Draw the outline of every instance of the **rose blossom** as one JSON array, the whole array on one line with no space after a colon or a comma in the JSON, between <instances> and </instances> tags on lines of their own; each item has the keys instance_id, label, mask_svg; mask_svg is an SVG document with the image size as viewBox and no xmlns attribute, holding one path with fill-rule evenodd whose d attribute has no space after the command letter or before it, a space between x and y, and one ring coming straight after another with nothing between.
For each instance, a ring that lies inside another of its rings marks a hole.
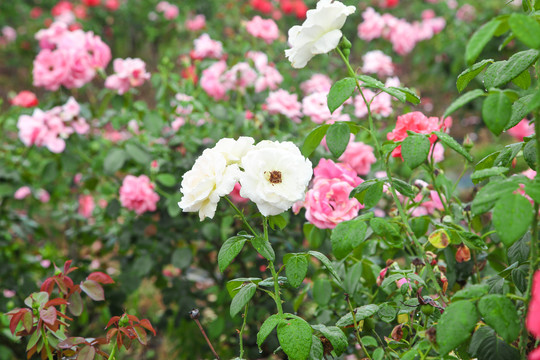
<instances>
[{"instance_id":1,"label":"rose blossom","mask_svg":"<svg viewBox=\"0 0 540 360\"><path fill-rule=\"evenodd\" d=\"M260 38L268 44L270 44L274 41L279 37L279 30L277 24L271 19L263 19L258 15L254 17L250 21L246 23L246 29L248 33L255 37Z\"/></svg>"},{"instance_id":2,"label":"rose blossom","mask_svg":"<svg viewBox=\"0 0 540 360\"><path fill-rule=\"evenodd\" d=\"M340 156L339 160L349 165L353 169L355 170L358 175L367 175L370 171L372 163L373 165L376 161L376 158L374 154L374 148L361 142L354 142L354 135L351 135L351 138L344 153Z\"/></svg>"},{"instance_id":3,"label":"rose blossom","mask_svg":"<svg viewBox=\"0 0 540 360\"><path fill-rule=\"evenodd\" d=\"M350 119L349 114L341 114L342 106L335 110L334 113L330 113L327 104L327 93L323 92L316 92L303 98L302 103L302 110L305 116L309 116L314 123L321 124L332 120L343 121L349 121Z\"/></svg>"},{"instance_id":4,"label":"rose blossom","mask_svg":"<svg viewBox=\"0 0 540 360\"><path fill-rule=\"evenodd\" d=\"M185 25L186 28L190 31L196 31L204 29L206 26L206 19L204 15L200 14L199 14L194 17L186 20Z\"/></svg>"},{"instance_id":5,"label":"rose blossom","mask_svg":"<svg viewBox=\"0 0 540 360\"><path fill-rule=\"evenodd\" d=\"M363 63L362 72L367 73L374 73L381 77L393 75L394 67L391 57L386 55L381 51L375 50L366 53L363 57Z\"/></svg>"},{"instance_id":6,"label":"rose blossom","mask_svg":"<svg viewBox=\"0 0 540 360\"><path fill-rule=\"evenodd\" d=\"M213 150L222 154L226 161L227 165L236 164L240 164L242 159L249 151L253 149L254 139L250 137L244 137L242 136L235 140L231 138L224 138L219 140L216 144Z\"/></svg>"},{"instance_id":7,"label":"rose blossom","mask_svg":"<svg viewBox=\"0 0 540 360\"><path fill-rule=\"evenodd\" d=\"M297 94L291 94L285 90L281 89L270 93L266 100L267 110L270 114L281 114L289 118L296 123L300 123L300 119L302 115L301 109L302 105L298 100Z\"/></svg>"},{"instance_id":8,"label":"rose blossom","mask_svg":"<svg viewBox=\"0 0 540 360\"><path fill-rule=\"evenodd\" d=\"M134 210L139 215L143 214L144 212L156 210L156 205L159 200L159 196L153 189L154 186L146 175L142 175L138 177L131 175L127 175L124 179L119 191L121 205L130 210Z\"/></svg>"},{"instance_id":9,"label":"rose blossom","mask_svg":"<svg viewBox=\"0 0 540 360\"><path fill-rule=\"evenodd\" d=\"M508 133L509 134L519 141L523 141L524 137L530 136L535 133L534 132L534 123L530 122L526 119L522 119L518 124L511 128L507 131Z\"/></svg>"},{"instance_id":10,"label":"rose blossom","mask_svg":"<svg viewBox=\"0 0 540 360\"><path fill-rule=\"evenodd\" d=\"M526 319L526 326L528 331L536 338L540 338L540 270L537 270L534 274L533 281L531 298L528 309Z\"/></svg>"},{"instance_id":11,"label":"rose blossom","mask_svg":"<svg viewBox=\"0 0 540 360\"><path fill-rule=\"evenodd\" d=\"M11 104L15 106L18 106L28 108L38 106L39 102L36 96L33 92L24 90L20 92L14 97L10 100Z\"/></svg>"},{"instance_id":12,"label":"rose blossom","mask_svg":"<svg viewBox=\"0 0 540 360\"><path fill-rule=\"evenodd\" d=\"M198 38L194 40L194 48L191 52L191 57L195 59L213 58L218 59L222 57L222 53L223 49L222 47L222 43L219 41L212 40L208 34L204 33Z\"/></svg>"},{"instance_id":13,"label":"rose blossom","mask_svg":"<svg viewBox=\"0 0 540 360\"><path fill-rule=\"evenodd\" d=\"M239 62L230 69L224 73L222 79L224 86L228 89L239 91L245 91L249 87L253 86L257 79L257 73L250 66L247 62Z\"/></svg>"},{"instance_id":14,"label":"rose blossom","mask_svg":"<svg viewBox=\"0 0 540 360\"><path fill-rule=\"evenodd\" d=\"M374 10L373 8L369 7L362 14L363 22L359 24L358 29L358 36L362 39L368 41L381 37L385 26L385 22L381 15Z\"/></svg>"},{"instance_id":15,"label":"rose blossom","mask_svg":"<svg viewBox=\"0 0 540 360\"><path fill-rule=\"evenodd\" d=\"M311 58L318 54L327 53L337 47L342 35L341 29L345 22L346 18L357 10L352 6L346 6L342 3L338 1L324 0L317 1L316 9L309 10L307 13L307 18L301 26L296 25L291 28L288 33L288 41L291 46L290 49L285 50L286 57L291 61L291 65L295 68L303 68Z\"/></svg>"},{"instance_id":16,"label":"rose blossom","mask_svg":"<svg viewBox=\"0 0 540 360\"><path fill-rule=\"evenodd\" d=\"M300 87L304 94L304 95L308 95L317 92L324 92L328 93L332 85L332 81L327 75L323 74L313 74L311 78L301 83Z\"/></svg>"},{"instance_id":17,"label":"rose blossom","mask_svg":"<svg viewBox=\"0 0 540 360\"><path fill-rule=\"evenodd\" d=\"M304 199L306 188L313 174L311 162L303 156L294 143L263 140L259 143L242 158L241 166L245 170L240 175L240 182L241 186L240 195L253 201L264 216L277 215L287 210L296 202Z\"/></svg>"},{"instance_id":18,"label":"rose blossom","mask_svg":"<svg viewBox=\"0 0 540 360\"><path fill-rule=\"evenodd\" d=\"M24 198L28 197L31 193L31 189L27 186L23 186L18 189L17 190L14 194L14 198L18 200L24 199Z\"/></svg>"},{"instance_id":19,"label":"rose blossom","mask_svg":"<svg viewBox=\"0 0 540 360\"><path fill-rule=\"evenodd\" d=\"M228 195L233 202L237 204L241 204L249 202L249 199L245 198L240 195L241 186L240 183L236 183L233 189L229 195Z\"/></svg>"},{"instance_id":20,"label":"rose blossom","mask_svg":"<svg viewBox=\"0 0 540 360\"><path fill-rule=\"evenodd\" d=\"M47 90L56 91L62 83L67 80L70 74L71 60L70 54L66 50L59 49L52 51L48 49L43 49L38 55L34 61L33 72L33 86L44 86Z\"/></svg>"},{"instance_id":21,"label":"rose blossom","mask_svg":"<svg viewBox=\"0 0 540 360\"><path fill-rule=\"evenodd\" d=\"M36 194L38 198L39 201L43 203L48 203L50 200L50 196L49 192L44 189L39 189Z\"/></svg>"},{"instance_id":22,"label":"rose blossom","mask_svg":"<svg viewBox=\"0 0 540 360\"><path fill-rule=\"evenodd\" d=\"M78 213L84 217L86 218L90 218L95 207L95 203L93 197L90 195L81 195L78 200L79 206Z\"/></svg>"},{"instance_id":23,"label":"rose blossom","mask_svg":"<svg viewBox=\"0 0 540 360\"><path fill-rule=\"evenodd\" d=\"M115 74L108 76L105 82L105 87L109 89L115 90L121 95L128 91L131 87L140 87L144 82L150 78L150 73L146 72L146 66L143 60L137 58L133 59L132 58L120 59L114 59L113 66Z\"/></svg>"}]
</instances>

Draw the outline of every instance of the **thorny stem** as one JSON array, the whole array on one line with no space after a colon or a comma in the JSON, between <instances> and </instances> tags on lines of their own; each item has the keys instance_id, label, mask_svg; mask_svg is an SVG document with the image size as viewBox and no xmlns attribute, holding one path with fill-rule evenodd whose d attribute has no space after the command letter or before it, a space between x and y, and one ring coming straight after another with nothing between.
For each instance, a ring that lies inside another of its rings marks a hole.
<instances>
[{"instance_id":1,"label":"thorny stem","mask_svg":"<svg viewBox=\"0 0 540 360\"><path fill-rule=\"evenodd\" d=\"M247 304L246 303L245 308L243 315L243 323L241 328L239 332L239 339L240 351L239 358L242 359L243 359L244 352L243 341L243 334L246 324L247 321L248 307L249 304Z\"/></svg>"},{"instance_id":2,"label":"thorny stem","mask_svg":"<svg viewBox=\"0 0 540 360\"><path fill-rule=\"evenodd\" d=\"M348 304L350 312L351 312L353 319L353 323L357 340L361 347L364 353L367 358L372 359L367 350L363 344L361 339L357 321L356 320L356 316L350 300L349 294L345 294L346 300Z\"/></svg>"},{"instance_id":3,"label":"thorny stem","mask_svg":"<svg viewBox=\"0 0 540 360\"><path fill-rule=\"evenodd\" d=\"M392 196L404 225L406 231L408 235L412 240L417 252L417 255L423 258L428 275L433 282L436 290L443 301L446 302L446 299L438 282L434 274L430 263L420 243L414 234L409 224L407 215L397 195L389 164L387 161L383 161L385 166L386 173L390 184L390 188ZM370 133L374 143L376 150L379 159L383 159L381 146L375 132L370 106L364 95L355 73L347 59L339 47L335 48L348 68L349 75L355 79L356 85L366 105L368 113L368 118Z\"/></svg>"}]
</instances>

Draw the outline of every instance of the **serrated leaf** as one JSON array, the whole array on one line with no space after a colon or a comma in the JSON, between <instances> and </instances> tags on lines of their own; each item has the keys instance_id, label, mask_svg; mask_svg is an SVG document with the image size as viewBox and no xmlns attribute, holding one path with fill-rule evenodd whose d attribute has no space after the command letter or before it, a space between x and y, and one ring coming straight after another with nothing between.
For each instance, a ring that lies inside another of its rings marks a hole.
<instances>
[{"instance_id":1,"label":"serrated leaf","mask_svg":"<svg viewBox=\"0 0 540 360\"><path fill-rule=\"evenodd\" d=\"M262 344L273 330L278 324L281 320L281 318L278 314L274 314L274 315L269 316L263 323L257 334L257 344L259 348L260 351L262 349L260 348Z\"/></svg>"},{"instance_id":2,"label":"serrated leaf","mask_svg":"<svg viewBox=\"0 0 540 360\"><path fill-rule=\"evenodd\" d=\"M523 157L527 164L531 169L535 169L536 168L537 156L537 148L536 141L530 140L532 141L527 142L524 147L523 150Z\"/></svg>"},{"instance_id":3,"label":"serrated leaf","mask_svg":"<svg viewBox=\"0 0 540 360\"><path fill-rule=\"evenodd\" d=\"M324 358L324 351L323 346L321 340L317 337L313 335L312 338L312 345L310 350L309 359L312 360L323 360Z\"/></svg>"},{"instance_id":4,"label":"serrated leaf","mask_svg":"<svg viewBox=\"0 0 540 360\"><path fill-rule=\"evenodd\" d=\"M306 254L293 254L293 256L289 257L285 263L286 269L285 267L287 277L290 284L294 287L298 287L303 281L307 273L308 267L308 262Z\"/></svg>"},{"instance_id":5,"label":"serrated leaf","mask_svg":"<svg viewBox=\"0 0 540 360\"><path fill-rule=\"evenodd\" d=\"M374 315L379 310L379 306L375 304L370 304L359 307L355 309L355 318L357 322L359 322ZM349 326L354 323L352 314L350 312L343 316L337 321L336 326L343 327Z\"/></svg>"},{"instance_id":6,"label":"serrated leaf","mask_svg":"<svg viewBox=\"0 0 540 360\"><path fill-rule=\"evenodd\" d=\"M220 249L218 255L218 263L220 271L223 272L240 252L242 249L247 239L243 236L235 236L226 240Z\"/></svg>"},{"instance_id":7,"label":"serrated leaf","mask_svg":"<svg viewBox=\"0 0 540 360\"><path fill-rule=\"evenodd\" d=\"M458 91L459 92L463 91L469 83L489 65L495 61L492 59L485 59L473 65L469 68L465 70L458 76L456 84Z\"/></svg>"},{"instance_id":8,"label":"serrated leaf","mask_svg":"<svg viewBox=\"0 0 540 360\"><path fill-rule=\"evenodd\" d=\"M468 103L479 97L483 96L487 96L487 93L480 89L476 89L465 93L452 102L445 112L442 118L445 118L454 112Z\"/></svg>"},{"instance_id":9,"label":"serrated leaf","mask_svg":"<svg viewBox=\"0 0 540 360\"><path fill-rule=\"evenodd\" d=\"M331 114L339 107L348 99L352 96L356 87L356 79L348 77L343 79L342 79L333 84L327 96L327 104Z\"/></svg>"},{"instance_id":10,"label":"serrated leaf","mask_svg":"<svg viewBox=\"0 0 540 360\"><path fill-rule=\"evenodd\" d=\"M341 286L341 282L342 283L340 278L329 259L323 254L319 252L315 251L308 251L308 254L318 259L325 266L329 273L333 276L340 286Z\"/></svg>"},{"instance_id":11,"label":"serrated leaf","mask_svg":"<svg viewBox=\"0 0 540 360\"><path fill-rule=\"evenodd\" d=\"M478 183L478 182L493 176L498 176L508 172L509 169L505 167L493 167L489 168L475 171L471 176L471 180L473 180L473 183Z\"/></svg>"},{"instance_id":12,"label":"serrated leaf","mask_svg":"<svg viewBox=\"0 0 540 360\"><path fill-rule=\"evenodd\" d=\"M498 200L493 210L493 224L498 234L505 246L510 247L513 243L521 238L527 231L530 225L531 225L533 209L529 201L521 195L511 193L505 195Z\"/></svg>"},{"instance_id":13,"label":"serrated leaf","mask_svg":"<svg viewBox=\"0 0 540 360\"><path fill-rule=\"evenodd\" d=\"M488 294L489 288L487 284L475 284L467 286L467 287L456 292L452 298L453 302L460 300L464 300L471 299L480 298Z\"/></svg>"},{"instance_id":14,"label":"serrated leaf","mask_svg":"<svg viewBox=\"0 0 540 360\"><path fill-rule=\"evenodd\" d=\"M511 193L517 189L518 185L516 182L510 181L497 182L491 181L478 192L474 199L472 203L472 210L473 214L478 215L486 212L490 210L495 204L499 198L509 193Z\"/></svg>"},{"instance_id":15,"label":"serrated leaf","mask_svg":"<svg viewBox=\"0 0 540 360\"><path fill-rule=\"evenodd\" d=\"M478 303L478 310L487 324L491 327L508 343L512 343L519 335L521 329L518 314L514 305L510 299L503 295L492 294L482 297Z\"/></svg>"},{"instance_id":16,"label":"serrated leaf","mask_svg":"<svg viewBox=\"0 0 540 360\"><path fill-rule=\"evenodd\" d=\"M326 142L329 149L333 155L337 158L341 156L346 149L350 139L350 129L348 125L344 123L340 122L336 122L329 127L326 134Z\"/></svg>"},{"instance_id":17,"label":"serrated leaf","mask_svg":"<svg viewBox=\"0 0 540 360\"><path fill-rule=\"evenodd\" d=\"M255 278L251 277L253 278L238 278L231 280L227 282L226 287L228 292L232 299L237 294L245 283L250 282L251 282L255 284L259 284L262 280L261 278Z\"/></svg>"},{"instance_id":18,"label":"serrated leaf","mask_svg":"<svg viewBox=\"0 0 540 360\"><path fill-rule=\"evenodd\" d=\"M423 135L410 135L405 138L401 144L401 153L404 160L407 165L412 169L417 167L424 163L427 159L429 154L431 144L429 139Z\"/></svg>"},{"instance_id":19,"label":"serrated leaf","mask_svg":"<svg viewBox=\"0 0 540 360\"><path fill-rule=\"evenodd\" d=\"M522 42L530 48L536 49L540 48L540 23L539 25L535 17L533 17L522 14L514 13L509 17L508 23L514 35Z\"/></svg>"},{"instance_id":20,"label":"serrated leaf","mask_svg":"<svg viewBox=\"0 0 540 360\"><path fill-rule=\"evenodd\" d=\"M531 94L522 97L515 101L512 106L512 114L510 120L506 126L505 131L517 125L530 111L528 108L529 104L532 103L532 99L533 95Z\"/></svg>"},{"instance_id":21,"label":"serrated leaf","mask_svg":"<svg viewBox=\"0 0 540 360\"><path fill-rule=\"evenodd\" d=\"M234 297L232 300L230 307L230 314L232 318L239 313L255 294L257 286L253 283L248 283L242 286L242 287Z\"/></svg>"},{"instance_id":22,"label":"serrated leaf","mask_svg":"<svg viewBox=\"0 0 540 360\"><path fill-rule=\"evenodd\" d=\"M496 62L487 69L484 78L484 84L487 90L494 87L499 87L509 82L518 76L526 70L538 59L539 53L537 50L528 50L526 51L518 52L505 61Z\"/></svg>"},{"instance_id":23,"label":"serrated leaf","mask_svg":"<svg viewBox=\"0 0 540 360\"><path fill-rule=\"evenodd\" d=\"M264 240L263 238L258 237L254 237L250 239L250 241L252 245L258 253L268 260L273 261L275 260L275 253L269 241Z\"/></svg>"},{"instance_id":24,"label":"serrated leaf","mask_svg":"<svg viewBox=\"0 0 540 360\"><path fill-rule=\"evenodd\" d=\"M485 24L476 31L471 37L466 47L465 54L465 59L467 64L472 64L476 59L479 55L487 43L488 43L495 33L500 23L498 19L494 19L489 22Z\"/></svg>"},{"instance_id":25,"label":"serrated leaf","mask_svg":"<svg viewBox=\"0 0 540 360\"><path fill-rule=\"evenodd\" d=\"M309 356L312 344L312 335L313 331L310 325L306 321L296 318L284 320L279 323L277 327L277 331L278 339L282 349L290 360L306 360Z\"/></svg>"},{"instance_id":26,"label":"serrated leaf","mask_svg":"<svg viewBox=\"0 0 540 360\"><path fill-rule=\"evenodd\" d=\"M475 305L469 301L458 301L449 305L441 316L436 328L437 334L437 342L439 346L439 354L444 355L457 347L469 338L478 320L478 314Z\"/></svg>"},{"instance_id":27,"label":"serrated leaf","mask_svg":"<svg viewBox=\"0 0 540 360\"><path fill-rule=\"evenodd\" d=\"M104 294L104 290L100 284L93 280L86 280L82 282L81 281L80 287L92 300L97 301L101 301L105 300Z\"/></svg>"},{"instance_id":28,"label":"serrated leaf","mask_svg":"<svg viewBox=\"0 0 540 360\"><path fill-rule=\"evenodd\" d=\"M349 220L351 221L346 221L339 224L333 230L331 236L332 250L337 259L343 259L351 253L353 249L360 245L364 241L367 228L367 226L365 222L361 220Z\"/></svg>"},{"instance_id":29,"label":"serrated leaf","mask_svg":"<svg viewBox=\"0 0 540 360\"><path fill-rule=\"evenodd\" d=\"M467 152L455 139L448 134L440 131L434 131L433 134L435 134L442 143L458 153L464 157L470 162L474 161L472 155Z\"/></svg>"},{"instance_id":30,"label":"serrated leaf","mask_svg":"<svg viewBox=\"0 0 540 360\"><path fill-rule=\"evenodd\" d=\"M526 90L530 87L531 83L531 77L528 69L513 79L511 80L514 84L522 89Z\"/></svg>"},{"instance_id":31,"label":"serrated leaf","mask_svg":"<svg viewBox=\"0 0 540 360\"><path fill-rule=\"evenodd\" d=\"M69 300L68 308L71 314L75 316L80 316L83 310L83 304L82 299L80 293L76 291L71 296Z\"/></svg>"},{"instance_id":32,"label":"serrated leaf","mask_svg":"<svg viewBox=\"0 0 540 360\"><path fill-rule=\"evenodd\" d=\"M325 124L317 127L310 132L305 139L301 151L305 157L309 157L318 146L326 134L327 131L330 126L329 124Z\"/></svg>"},{"instance_id":33,"label":"serrated leaf","mask_svg":"<svg viewBox=\"0 0 540 360\"><path fill-rule=\"evenodd\" d=\"M523 293L525 293L527 289L528 282L527 281L529 270L529 265L523 264L525 265L521 265L517 268L512 270L511 275L513 281L517 289Z\"/></svg>"},{"instance_id":34,"label":"serrated leaf","mask_svg":"<svg viewBox=\"0 0 540 360\"><path fill-rule=\"evenodd\" d=\"M125 162L127 158L127 153L122 149L116 148L111 150L110 150L106 157L104 161L104 172L107 174L113 174L117 171L121 169Z\"/></svg>"},{"instance_id":35,"label":"serrated leaf","mask_svg":"<svg viewBox=\"0 0 540 360\"><path fill-rule=\"evenodd\" d=\"M484 122L490 131L497 136L500 135L507 125L510 120L512 113L512 103L503 92L489 94L485 100L482 107L482 115Z\"/></svg>"},{"instance_id":36,"label":"serrated leaf","mask_svg":"<svg viewBox=\"0 0 540 360\"><path fill-rule=\"evenodd\" d=\"M328 327L324 325L320 324L321 325L313 325L312 328L321 333L325 338L329 340L332 345L335 352L338 356L342 354L346 349L348 344L347 338L343 331L339 327L333 326Z\"/></svg>"},{"instance_id":37,"label":"serrated leaf","mask_svg":"<svg viewBox=\"0 0 540 360\"><path fill-rule=\"evenodd\" d=\"M518 350L510 345L506 344L503 340L497 337L493 329L487 326L483 326L476 330L471 340L468 352L479 360L520 360L520 355Z\"/></svg>"},{"instance_id":38,"label":"serrated leaf","mask_svg":"<svg viewBox=\"0 0 540 360\"><path fill-rule=\"evenodd\" d=\"M175 176L171 174L163 173L162 174L158 174L156 178L158 182L159 182L165 186L168 187L172 187L176 185L177 184L177 180Z\"/></svg>"}]
</instances>

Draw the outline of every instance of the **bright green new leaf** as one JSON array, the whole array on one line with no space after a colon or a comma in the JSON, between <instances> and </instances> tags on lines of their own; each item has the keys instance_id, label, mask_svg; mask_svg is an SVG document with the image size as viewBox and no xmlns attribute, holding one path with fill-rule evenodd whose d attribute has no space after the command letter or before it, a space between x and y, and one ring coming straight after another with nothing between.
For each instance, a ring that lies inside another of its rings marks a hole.
<instances>
[{"instance_id":1,"label":"bright green new leaf","mask_svg":"<svg viewBox=\"0 0 540 360\"><path fill-rule=\"evenodd\" d=\"M416 168L422 164L427 160L429 153L431 144L429 139L425 135L421 135L410 135L406 137L403 141L401 145L401 150L402 156L406 164L412 169Z\"/></svg>"},{"instance_id":2,"label":"bright green new leaf","mask_svg":"<svg viewBox=\"0 0 540 360\"><path fill-rule=\"evenodd\" d=\"M475 304L470 301L459 301L451 304L447 307L439 320L436 328L437 334L437 342L439 346L439 355L445 355L457 347L469 338L478 320L478 315Z\"/></svg>"},{"instance_id":3,"label":"bright green new leaf","mask_svg":"<svg viewBox=\"0 0 540 360\"><path fill-rule=\"evenodd\" d=\"M290 360L306 360L309 356L312 343L312 335L313 331L310 325L304 320L297 318L282 320L277 327L277 333L279 342L283 350Z\"/></svg>"},{"instance_id":4,"label":"bright green new leaf","mask_svg":"<svg viewBox=\"0 0 540 360\"><path fill-rule=\"evenodd\" d=\"M241 287L241 288L236 294L232 300L230 307L230 313L231 317L233 317L240 312L249 301L254 295L256 291L257 285L253 283L247 283Z\"/></svg>"},{"instance_id":5,"label":"bright green new leaf","mask_svg":"<svg viewBox=\"0 0 540 360\"><path fill-rule=\"evenodd\" d=\"M342 79L333 84L327 96L327 104L331 114L348 99L352 96L356 87L356 79L348 77L343 79Z\"/></svg>"},{"instance_id":6,"label":"bright green new leaf","mask_svg":"<svg viewBox=\"0 0 540 360\"><path fill-rule=\"evenodd\" d=\"M510 120L512 113L512 103L503 92L497 92L489 95L485 100L482 107L482 116L485 123L489 130L497 136L501 134Z\"/></svg>"},{"instance_id":7,"label":"bright green new leaf","mask_svg":"<svg viewBox=\"0 0 540 360\"><path fill-rule=\"evenodd\" d=\"M473 63L479 55L487 43L488 43L495 33L500 23L498 19L494 19L489 22L485 24L474 33L470 39L466 47L465 55L465 59L467 64L473 64Z\"/></svg>"},{"instance_id":8,"label":"bright green new leaf","mask_svg":"<svg viewBox=\"0 0 540 360\"><path fill-rule=\"evenodd\" d=\"M537 18L517 13L513 13L510 17L508 21L510 27L515 36L526 45L531 48L536 49L540 48L540 25L536 19Z\"/></svg>"},{"instance_id":9,"label":"bright green new leaf","mask_svg":"<svg viewBox=\"0 0 540 360\"><path fill-rule=\"evenodd\" d=\"M469 83L489 65L495 61L492 59L485 59L473 65L469 68L465 70L458 76L456 84L457 88L459 92L463 91Z\"/></svg>"},{"instance_id":10,"label":"bright green new leaf","mask_svg":"<svg viewBox=\"0 0 540 360\"><path fill-rule=\"evenodd\" d=\"M337 158L341 156L347 147L350 139L350 129L348 125L344 123L340 122L336 122L329 127L326 134L326 142L329 149L333 155Z\"/></svg>"},{"instance_id":11,"label":"bright green new leaf","mask_svg":"<svg viewBox=\"0 0 540 360\"><path fill-rule=\"evenodd\" d=\"M531 224L533 211L532 205L530 203L526 198L518 194L511 193L505 195L498 200L493 210L493 224L499 236L506 247L510 247L513 243L521 238L527 231Z\"/></svg>"}]
</instances>

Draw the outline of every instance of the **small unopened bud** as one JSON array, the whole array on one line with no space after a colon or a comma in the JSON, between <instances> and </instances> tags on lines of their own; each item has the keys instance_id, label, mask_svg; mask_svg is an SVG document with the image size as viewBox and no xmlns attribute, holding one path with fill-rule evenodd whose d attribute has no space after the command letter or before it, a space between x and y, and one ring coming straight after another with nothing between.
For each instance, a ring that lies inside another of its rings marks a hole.
<instances>
[{"instance_id":1,"label":"small unopened bud","mask_svg":"<svg viewBox=\"0 0 540 360\"><path fill-rule=\"evenodd\" d=\"M395 326L391 333L391 335L392 339L398 342L403 338L403 326L402 324ZM407 314L399 314L401 315L405 315L406 319L407 318ZM399 319L399 316L398 317Z\"/></svg>"},{"instance_id":2,"label":"small unopened bud","mask_svg":"<svg viewBox=\"0 0 540 360\"><path fill-rule=\"evenodd\" d=\"M196 320L200 317L200 313L199 309L193 308L195 309L192 309L189 313L189 314L191 318L191 319Z\"/></svg>"},{"instance_id":3,"label":"small unopened bud","mask_svg":"<svg viewBox=\"0 0 540 360\"><path fill-rule=\"evenodd\" d=\"M463 147L468 151L470 151L474 145L474 143L470 137L469 134L467 134L464 139L463 143Z\"/></svg>"},{"instance_id":4,"label":"small unopened bud","mask_svg":"<svg viewBox=\"0 0 540 360\"><path fill-rule=\"evenodd\" d=\"M343 50L347 49L351 49L352 47L352 45L350 41L344 36L343 35L339 44L340 48Z\"/></svg>"},{"instance_id":5,"label":"small unopened bud","mask_svg":"<svg viewBox=\"0 0 540 360\"><path fill-rule=\"evenodd\" d=\"M462 244L458 247L458 249L455 256L456 261L460 263L469 261L471 259L471 255L470 250L466 245Z\"/></svg>"}]
</instances>

